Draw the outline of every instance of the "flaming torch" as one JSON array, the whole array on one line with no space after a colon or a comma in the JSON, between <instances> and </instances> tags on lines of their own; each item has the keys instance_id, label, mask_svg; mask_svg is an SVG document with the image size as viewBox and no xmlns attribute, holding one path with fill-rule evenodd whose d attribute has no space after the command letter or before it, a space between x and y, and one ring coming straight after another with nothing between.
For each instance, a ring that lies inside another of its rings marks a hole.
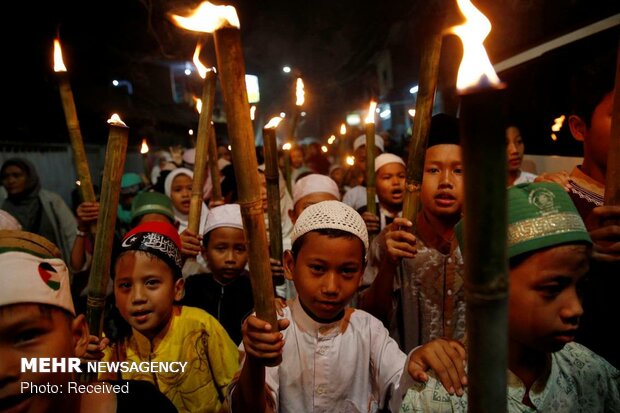
<instances>
[{"instance_id":1,"label":"flaming torch","mask_svg":"<svg viewBox=\"0 0 620 413\"><path fill-rule=\"evenodd\" d=\"M213 33L225 107L228 120L229 135L232 140L232 154L244 226L250 254L249 263L255 308L258 317L267 322L275 329L277 324L273 287L261 197L257 162L247 92L245 85L245 66L241 44L240 25L235 8L231 6L217 6L204 1L187 17L172 15L173 20L180 26L195 31ZM279 358L273 361L279 364Z\"/></svg>"},{"instance_id":2,"label":"flaming torch","mask_svg":"<svg viewBox=\"0 0 620 413\"><path fill-rule=\"evenodd\" d=\"M264 153L265 163L265 174L267 190L268 204L269 242L270 257L281 262L283 253L282 234L280 206L279 172L278 163L278 151L276 143L276 129L283 118L278 117L274 117L263 128ZM273 281L278 285L284 284L284 279L277 279Z\"/></svg>"},{"instance_id":3,"label":"flaming torch","mask_svg":"<svg viewBox=\"0 0 620 413\"><path fill-rule=\"evenodd\" d=\"M296 130L300 115L300 110L303 105L305 101L305 97L304 84L302 78L297 78L296 83L296 96L295 109L291 119L291 126L289 136L289 141L294 142L296 134Z\"/></svg>"},{"instance_id":4,"label":"flaming torch","mask_svg":"<svg viewBox=\"0 0 620 413\"><path fill-rule=\"evenodd\" d=\"M110 125L109 135L104 166L98 223L99 230L95 241L92 264L89 277L88 284L87 312L86 316L91 334L101 337L102 331L103 312L105 301L107 285L110 274L111 254L119 199L121 179L124 169L127 145L128 128L116 113L107 121Z\"/></svg>"},{"instance_id":5,"label":"flaming torch","mask_svg":"<svg viewBox=\"0 0 620 413\"><path fill-rule=\"evenodd\" d=\"M203 202L203 191L205 179L207 162L207 153L209 156L209 163L212 173L214 163L217 172L217 154L208 154L209 142L212 128L211 123L212 113L214 105L216 81L216 73L215 68L209 69L201 63L199 57L201 49L201 45L197 43L193 57L193 61L199 74L204 80L202 92L202 99L197 99L196 109L200 115L196 140L196 152L189 213L188 220L188 230L196 235L199 234L200 219ZM216 184L219 190L219 170L216 177L212 175L212 181L215 195L215 190Z\"/></svg>"},{"instance_id":6,"label":"flaming torch","mask_svg":"<svg viewBox=\"0 0 620 413\"><path fill-rule=\"evenodd\" d=\"M375 215L377 214L376 201L375 166L375 114L377 102L370 100L368 115L365 120L366 150L367 159L366 162L367 211Z\"/></svg>"},{"instance_id":7,"label":"flaming torch","mask_svg":"<svg viewBox=\"0 0 620 413\"><path fill-rule=\"evenodd\" d=\"M284 177L288 192L292 195L292 189L291 174L292 176L291 165L290 150L292 149L292 145L289 141L282 146L284 165Z\"/></svg>"},{"instance_id":8,"label":"flaming torch","mask_svg":"<svg viewBox=\"0 0 620 413\"><path fill-rule=\"evenodd\" d=\"M431 27L428 31L430 38L428 42L423 43L420 64L420 72L416 102L416 108L408 111L409 115L416 118L413 123L412 137L409 146L402 216L410 220L414 224L409 230L414 234L417 221L415 217L420 208L420 192L423 174L424 162L424 156L428 140L434 100L439 74L439 67L443 34L442 29L444 18L443 16L431 16L430 21L437 22L437 27Z\"/></svg>"},{"instance_id":9,"label":"flaming torch","mask_svg":"<svg viewBox=\"0 0 620 413\"><path fill-rule=\"evenodd\" d=\"M61 47L59 39L54 39L54 68L59 84L59 90L69 134L78 181L80 182L79 188L83 202L96 202L96 198L93 187L79 123L72 91L69 81L67 71L63 61ZM96 224L91 226L91 233L96 233Z\"/></svg>"},{"instance_id":10,"label":"flaming torch","mask_svg":"<svg viewBox=\"0 0 620 413\"><path fill-rule=\"evenodd\" d=\"M468 341L469 411L484 412L506 411L507 331L507 299L508 295L506 186L507 178L507 164L501 108L501 95L505 87L495 73L482 43L492 28L489 20L468 0L456 0L466 22L462 25L453 27L449 30L461 38L464 50L461 64L458 72L457 87L461 100L460 130L464 162L464 172L465 184L464 251Z\"/></svg>"},{"instance_id":11,"label":"flaming torch","mask_svg":"<svg viewBox=\"0 0 620 413\"><path fill-rule=\"evenodd\" d=\"M346 132L347 134L346 124L342 123L340 127L340 132L339 130L340 135L339 144L339 154L341 159L341 163L344 164L346 161L347 152L346 141Z\"/></svg>"},{"instance_id":12,"label":"flaming torch","mask_svg":"<svg viewBox=\"0 0 620 413\"><path fill-rule=\"evenodd\" d=\"M150 174L151 172L148 159L149 147L147 143L147 139L145 138L144 137L141 143L140 153L142 157L143 163L144 172L146 180L146 181L150 182Z\"/></svg>"}]
</instances>

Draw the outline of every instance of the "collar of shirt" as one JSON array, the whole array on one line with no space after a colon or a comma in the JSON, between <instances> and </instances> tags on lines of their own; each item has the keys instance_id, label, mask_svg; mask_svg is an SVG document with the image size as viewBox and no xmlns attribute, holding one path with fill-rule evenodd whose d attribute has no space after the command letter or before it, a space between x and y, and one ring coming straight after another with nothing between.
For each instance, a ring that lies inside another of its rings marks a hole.
<instances>
[{"instance_id":1,"label":"collar of shirt","mask_svg":"<svg viewBox=\"0 0 620 413\"><path fill-rule=\"evenodd\" d=\"M558 376L558 366L553 362L551 357L549 357L543 373L532 385L529 392L529 399L535 407L536 411L541 410L545 407L545 400L550 391L553 383L557 382ZM509 370L507 371L508 391L508 397L516 401L522 405L525 394L526 390L522 380Z\"/></svg>"},{"instance_id":2,"label":"collar of shirt","mask_svg":"<svg viewBox=\"0 0 620 413\"><path fill-rule=\"evenodd\" d=\"M346 307L344 316L342 319L329 323L320 323L314 320L305 312L300 303L298 298L294 298L290 303L291 314L294 321L302 332L318 337L332 337L344 332L348 326L350 318L354 310Z\"/></svg>"},{"instance_id":3,"label":"collar of shirt","mask_svg":"<svg viewBox=\"0 0 620 413\"><path fill-rule=\"evenodd\" d=\"M584 173L581 169L581 165L576 165L573 169L570 174L570 178L571 184L576 185L580 189L593 193L593 194L602 198L604 197L605 186Z\"/></svg>"}]
</instances>

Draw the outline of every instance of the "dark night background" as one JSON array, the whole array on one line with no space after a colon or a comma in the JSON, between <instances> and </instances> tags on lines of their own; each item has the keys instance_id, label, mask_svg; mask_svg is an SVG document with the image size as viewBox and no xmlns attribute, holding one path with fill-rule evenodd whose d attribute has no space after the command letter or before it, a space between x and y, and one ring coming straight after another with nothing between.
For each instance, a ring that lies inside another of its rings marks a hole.
<instances>
[{"instance_id":1,"label":"dark night background","mask_svg":"<svg viewBox=\"0 0 620 413\"><path fill-rule=\"evenodd\" d=\"M189 93L200 94L200 81L195 74L175 82L184 101L176 102L172 99L171 68L182 67L190 58L199 37L207 42L201 60L214 64L213 43L209 36L186 31L173 25L166 15L171 11L182 13L184 7L196 7L200 2L151 0L111 0L107 1L81 1L15 2L6 11L3 32L4 60L4 112L2 141L23 144L43 142L69 142L52 66L52 40L60 33L65 63L69 71L83 136L87 143L105 144L107 134L106 120L112 112L119 112L130 127L130 145L136 145L144 135L157 147L177 143L189 146L188 128L196 128L197 115L191 105ZM300 125L298 137L312 136L323 140L336 131L348 112L364 109L372 96L392 105L392 128L394 135L406 134L405 107L414 107L409 88L417 83L420 45L425 39L439 1L385 1L366 3L348 0L303 2L238 0L229 2L236 7L240 17L247 73L258 75L261 88L255 129L259 128L273 115L291 108L294 100L293 77L282 72L281 67L288 64L301 74L306 85L306 116ZM573 68L591 57L617 46L619 32L617 27L550 53L536 60L499 74L509 85L508 106L511 114L523 124L527 153L579 155L579 148L563 129L557 142L550 141L549 134L553 119L568 110L566 83ZM473 3L492 21L493 29L486 42L491 61L495 63L544 42L620 12L620 2L601 0L478 0ZM453 90L461 51L460 41L452 36L444 40L440 80L444 110L455 114L458 105ZM448 26L462 22L454 1L442 2ZM112 87L112 79L129 80L134 88L130 96L125 87ZM389 62L389 80L383 79L378 69ZM225 142L225 127L219 127L217 137Z\"/></svg>"}]
</instances>

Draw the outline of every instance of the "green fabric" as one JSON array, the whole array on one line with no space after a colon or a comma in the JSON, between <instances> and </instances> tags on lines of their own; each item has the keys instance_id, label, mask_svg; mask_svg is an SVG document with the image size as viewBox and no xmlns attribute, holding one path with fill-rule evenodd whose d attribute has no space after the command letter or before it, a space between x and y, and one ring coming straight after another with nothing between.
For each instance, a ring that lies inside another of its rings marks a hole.
<instances>
[{"instance_id":1,"label":"green fabric","mask_svg":"<svg viewBox=\"0 0 620 413\"><path fill-rule=\"evenodd\" d=\"M542 182L519 184L508 189L508 258L557 245L569 243L592 243L584 224L570 197L560 185L553 183ZM463 219L455 227L456 236L463 251Z\"/></svg>"},{"instance_id":2,"label":"green fabric","mask_svg":"<svg viewBox=\"0 0 620 413\"><path fill-rule=\"evenodd\" d=\"M169 218L171 222L174 222L174 216L172 202L170 198L163 194L158 192L142 192L137 195L132 202L131 215L131 221L132 221L141 216L152 213L161 214Z\"/></svg>"}]
</instances>

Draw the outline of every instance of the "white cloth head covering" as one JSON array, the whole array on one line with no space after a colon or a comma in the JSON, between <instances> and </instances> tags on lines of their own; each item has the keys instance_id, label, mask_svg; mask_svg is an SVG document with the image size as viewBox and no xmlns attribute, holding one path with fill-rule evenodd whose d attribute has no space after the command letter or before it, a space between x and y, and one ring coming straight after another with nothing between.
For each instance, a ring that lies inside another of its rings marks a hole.
<instances>
[{"instance_id":1,"label":"white cloth head covering","mask_svg":"<svg viewBox=\"0 0 620 413\"><path fill-rule=\"evenodd\" d=\"M355 150L361 146L366 145L366 135L364 134L356 138L353 144L353 150ZM384 149L384 142L383 138L379 135L375 135L375 146L381 150L383 153Z\"/></svg>"},{"instance_id":2,"label":"white cloth head covering","mask_svg":"<svg viewBox=\"0 0 620 413\"><path fill-rule=\"evenodd\" d=\"M0 254L0 266L2 270L0 274L0 282L3 286L0 290L0 307L9 305L27 303L45 304L61 308L75 315L73 303L70 289L69 272L64 262L60 258L46 259L24 252L12 251Z\"/></svg>"},{"instance_id":3,"label":"white cloth head covering","mask_svg":"<svg viewBox=\"0 0 620 413\"><path fill-rule=\"evenodd\" d=\"M0 230L21 230L22 228L21 224L18 222L16 218L12 216L9 212L0 209Z\"/></svg>"},{"instance_id":4,"label":"white cloth head covering","mask_svg":"<svg viewBox=\"0 0 620 413\"><path fill-rule=\"evenodd\" d=\"M367 252L369 244L367 228L364 221L359 213L349 206L339 201L323 201L308 207L301 213L294 227L291 237L292 244L300 237L309 232L320 229L336 229L348 232L356 236L361 239Z\"/></svg>"},{"instance_id":5,"label":"white cloth head covering","mask_svg":"<svg viewBox=\"0 0 620 413\"><path fill-rule=\"evenodd\" d=\"M224 227L228 227L237 228L242 230L244 229L242 219L240 208L239 204L226 204L210 209L203 234L205 234L217 228Z\"/></svg>"},{"instance_id":6,"label":"white cloth head covering","mask_svg":"<svg viewBox=\"0 0 620 413\"><path fill-rule=\"evenodd\" d=\"M327 176L319 174L310 174L298 180L293 187L293 204L295 204L302 198L310 194L317 193L327 193L333 195L336 200L340 200L340 193L337 185L334 180Z\"/></svg>"},{"instance_id":7,"label":"white cloth head covering","mask_svg":"<svg viewBox=\"0 0 620 413\"><path fill-rule=\"evenodd\" d=\"M194 173L190 169L184 168L176 168L168 174L164 183L164 187L165 193L168 197L171 197L171 189L173 181L178 175L185 175L189 176L193 180ZM176 209L173 204L173 210L175 218L179 225L178 230L179 233L183 232L187 227L188 225L188 215L182 213ZM203 203L201 210L200 224L198 228L204 228L206 220L209 210L207 206Z\"/></svg>"},{"instance_id":8,"label":"white cloth head covering","mask_svg":"<svg viewBox=\"0 0 620 413\"><path fill-rule=\"evenodd\" d=\"M402 158L396 155L389 153L385 153L380 155L375 158L375 173L382 167L388 164L393 163L397 163L402 165L406 167L406 165Z\"/></svg>"}]
</instances>

